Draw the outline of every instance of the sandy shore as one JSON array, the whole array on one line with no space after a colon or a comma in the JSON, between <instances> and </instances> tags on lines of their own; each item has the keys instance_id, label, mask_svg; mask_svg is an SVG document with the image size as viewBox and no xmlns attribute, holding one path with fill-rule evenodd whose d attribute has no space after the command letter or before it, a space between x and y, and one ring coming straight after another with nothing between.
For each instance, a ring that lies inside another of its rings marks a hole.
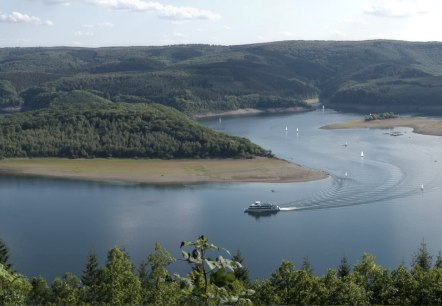
<instances>
[{"instance_id":1,"label":"sandy shore","mask_svg":"<svg viewBox=\"0 0 442 306\"><path fill-rule=\"evenodd\" d=\"M357 120L334 124L329 125L321 127L323 129L340 129L363 128L385 128L404 127L408 127L413 128L413 132L426 135L431 135L442 136L442 121L436 119L424 117L401 117L392 119L376 120L368 121L362 120Z\"/></svg>"},{"instance_id":2,"label":"sandy shore","mask_svg":"<svg viewBox=\"0 0 442 306\"><path fill-rule=\"evenodd\" d=\"M213 159L207 160L145 160L123 159L78 159L44 158L22 159L8 159L0 160L0 173L8 174L53 177L86 180L132 183L176 183L181 184L215 182L298 182L323 179L329 175L321 171L308 169L296 164L274 158L237 159L217 160Z\"/></svg>"},{"instance_id":3,"label":"sandy shore","mask_svg":"<svg viewBox=\"0 0 442 306\"><path fill-rule=\"evenodd\" d=\"M207 118L211 117L236 116L242 116L262 114L279 113L292 113L312 111L310 108L300 107L290 107L288 108L275 108L261 109L249 108L226 111L214 112L209 112L197 114L193 115L192 118L197 119Z\"/></svg>"}]
</instances>

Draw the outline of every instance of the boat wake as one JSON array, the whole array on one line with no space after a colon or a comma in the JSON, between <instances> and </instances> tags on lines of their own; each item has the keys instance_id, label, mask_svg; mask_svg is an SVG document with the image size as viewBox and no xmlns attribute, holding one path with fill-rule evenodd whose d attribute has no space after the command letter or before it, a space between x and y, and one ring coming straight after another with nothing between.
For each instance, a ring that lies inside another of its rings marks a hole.
<instances>
[{"instance_id":1,"label":"boat wake","mask_svg":"<svg viewBox=\"0 0 442 306\"><path fill-rule=\"evenodd\" d=\"M439 189L435 182L442 181L442 175L437 171L433 171L430 176L422 177L418 175L407 175L406 171L391 163L371 160L365 162L363 170L351 177L332 176L332 181L329 187L313 194L303 199L279 204L281 211L295 211L304 210L323 209L348 206L362 205L376 202L397 199L424 193L423 189L420 182L424 182L425 186L425 192L431 192ZM383 170L380 173L379 169Z\"/></svg>"},{"instance_id":2,"label":"boat wake","mask_svg":"<svg viewBox=\"0 0 442 306\"><path fill-rule=\"evenodd\" d=\"M297 207L280 207L280 211L294 211L300 209Z\"/></svg>"}]
</instances>

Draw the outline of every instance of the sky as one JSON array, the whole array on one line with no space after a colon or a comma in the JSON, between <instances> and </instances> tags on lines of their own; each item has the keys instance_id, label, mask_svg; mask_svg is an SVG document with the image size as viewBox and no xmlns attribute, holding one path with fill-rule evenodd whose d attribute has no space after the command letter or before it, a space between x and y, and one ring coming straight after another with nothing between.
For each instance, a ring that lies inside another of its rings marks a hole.
<instances>
[{"instance_id":1,"label":"sky","mask_svg":"<svg viewBox=\"0 0 442 306\"><path fill-rule=\"evenodd\" d=\"M355 40L388 39L416 41L442 41L442 0L159 0L155 1L145 0L0 0L0 47L63 46L95 47L112 46L142 46L202 43L220 45L233 45L288 40Z\"/></svg>"}]
</instances>

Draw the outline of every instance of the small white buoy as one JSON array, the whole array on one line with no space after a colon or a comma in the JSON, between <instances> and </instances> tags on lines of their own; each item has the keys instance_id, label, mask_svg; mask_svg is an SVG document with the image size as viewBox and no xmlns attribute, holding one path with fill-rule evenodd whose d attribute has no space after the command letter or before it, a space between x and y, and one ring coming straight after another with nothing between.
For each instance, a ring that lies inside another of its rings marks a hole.
<instances>
[{"instance_id":1,"label":"small white buoy","mask_svg":"<svg viewBox=\"0 0 442 306\"><path fill-rule=\"evenodd\" d=\"M344 145L346 148L348 145L347 140Z\"/></svg>"},{"instance_id":2,"label":"small white buoy","mask_svg":"<svg viewBox=\"0 0 442 306\"><path fill-rule=\"evenodd\" d=\"M345 171L345 177L349 176L348 175L347 171L346 173Z\"/></svg>"},{"instance_id":3,"label":"small white buoy","mask_svg":"<svg viewBox=\"0 0 442 306\"><path fill-rule=\"evenodd\" d=\"M364 154L362 150L360 156L363 157L364 157Z\"/></svg>"},{"instance_id":4,"label":"small white buoy","mask_svg":"<svg viewBox=\"0 0 442 306\"><path fill-rule=\"evenodd\" d=\"M325 107L326 106L322 105L322 111L324 112Z\"/></svg>"},{"instance_id":5,"label":"small white buoy","mask_svg":"<svg viewBox=\"0 0 442 306\"><path fill-rule=\"evenodd\" d=\"M422 183L421 187L421 191L425 190L424 189L424 185Z\"/></svg>"},{"instance_id":6,"label":"small white buoy","mask_svg":"<svg viewBox=\"0 0 442 306\"><path fill-rule=\"evenodd\" d=\"M299 128L296 128L296 132L299 132Z\"/></svg>"},{"instance_id":7,"label":"small white buoy","mask_svg":"<svg viewBox=\"0 0 442 306\"><path fill-rule=\"evenodd\" d=\"M286 126L285 129L285 131L288 131L288 126Z\"/></svg>"}]
</instances>

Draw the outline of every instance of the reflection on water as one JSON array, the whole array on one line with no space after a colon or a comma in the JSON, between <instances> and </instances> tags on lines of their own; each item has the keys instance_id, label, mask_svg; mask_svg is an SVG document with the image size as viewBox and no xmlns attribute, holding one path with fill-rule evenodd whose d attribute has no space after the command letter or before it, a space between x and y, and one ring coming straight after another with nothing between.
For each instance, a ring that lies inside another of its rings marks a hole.
<instances>
[{"instance_id":1,"label":"reflection on water","mask_svg":"<svg viewBox=\"0 0 442 306\"><path fill-rule=\"evenodd\" d=\"M5 176L0 176L0 237L7 241L14 265L18 270L31 276L40 274L50 279L67 271L81 274L89 252L94 249L104 263L106 251L116 245L124 246L135 263L140 263L153 249L155 241L159 241L176 256L180 256L179 245L182 240L191 240L204 233L216 244L231 250L241 249L253 277L269 276L283 259L293 260L299 266L303 257L309 256L316 273L324 273L328 267L336 267L344 254L353 264L364 252L375 253L378 263L394 268L403 260L408 263L423 237L434 254L442 248L441 225L442 211L440 200L442 193L442 138L412 134L410 129L402 128L394 129L400 136L393 137L380 130L320 130L321 125L352 119L356 117L323 110L309 113L205 120L206 125L230 134L246 137L268 149L281 158L331 173L329 178L316 182L273 184L258 183L242 184L210 184L186 186L137 186ZM256 200L277 203L282 211L268 216L244 214L244 208ZM178 272L186 271L177 263L173 268Z\"/></svg>"}]
</instances>

